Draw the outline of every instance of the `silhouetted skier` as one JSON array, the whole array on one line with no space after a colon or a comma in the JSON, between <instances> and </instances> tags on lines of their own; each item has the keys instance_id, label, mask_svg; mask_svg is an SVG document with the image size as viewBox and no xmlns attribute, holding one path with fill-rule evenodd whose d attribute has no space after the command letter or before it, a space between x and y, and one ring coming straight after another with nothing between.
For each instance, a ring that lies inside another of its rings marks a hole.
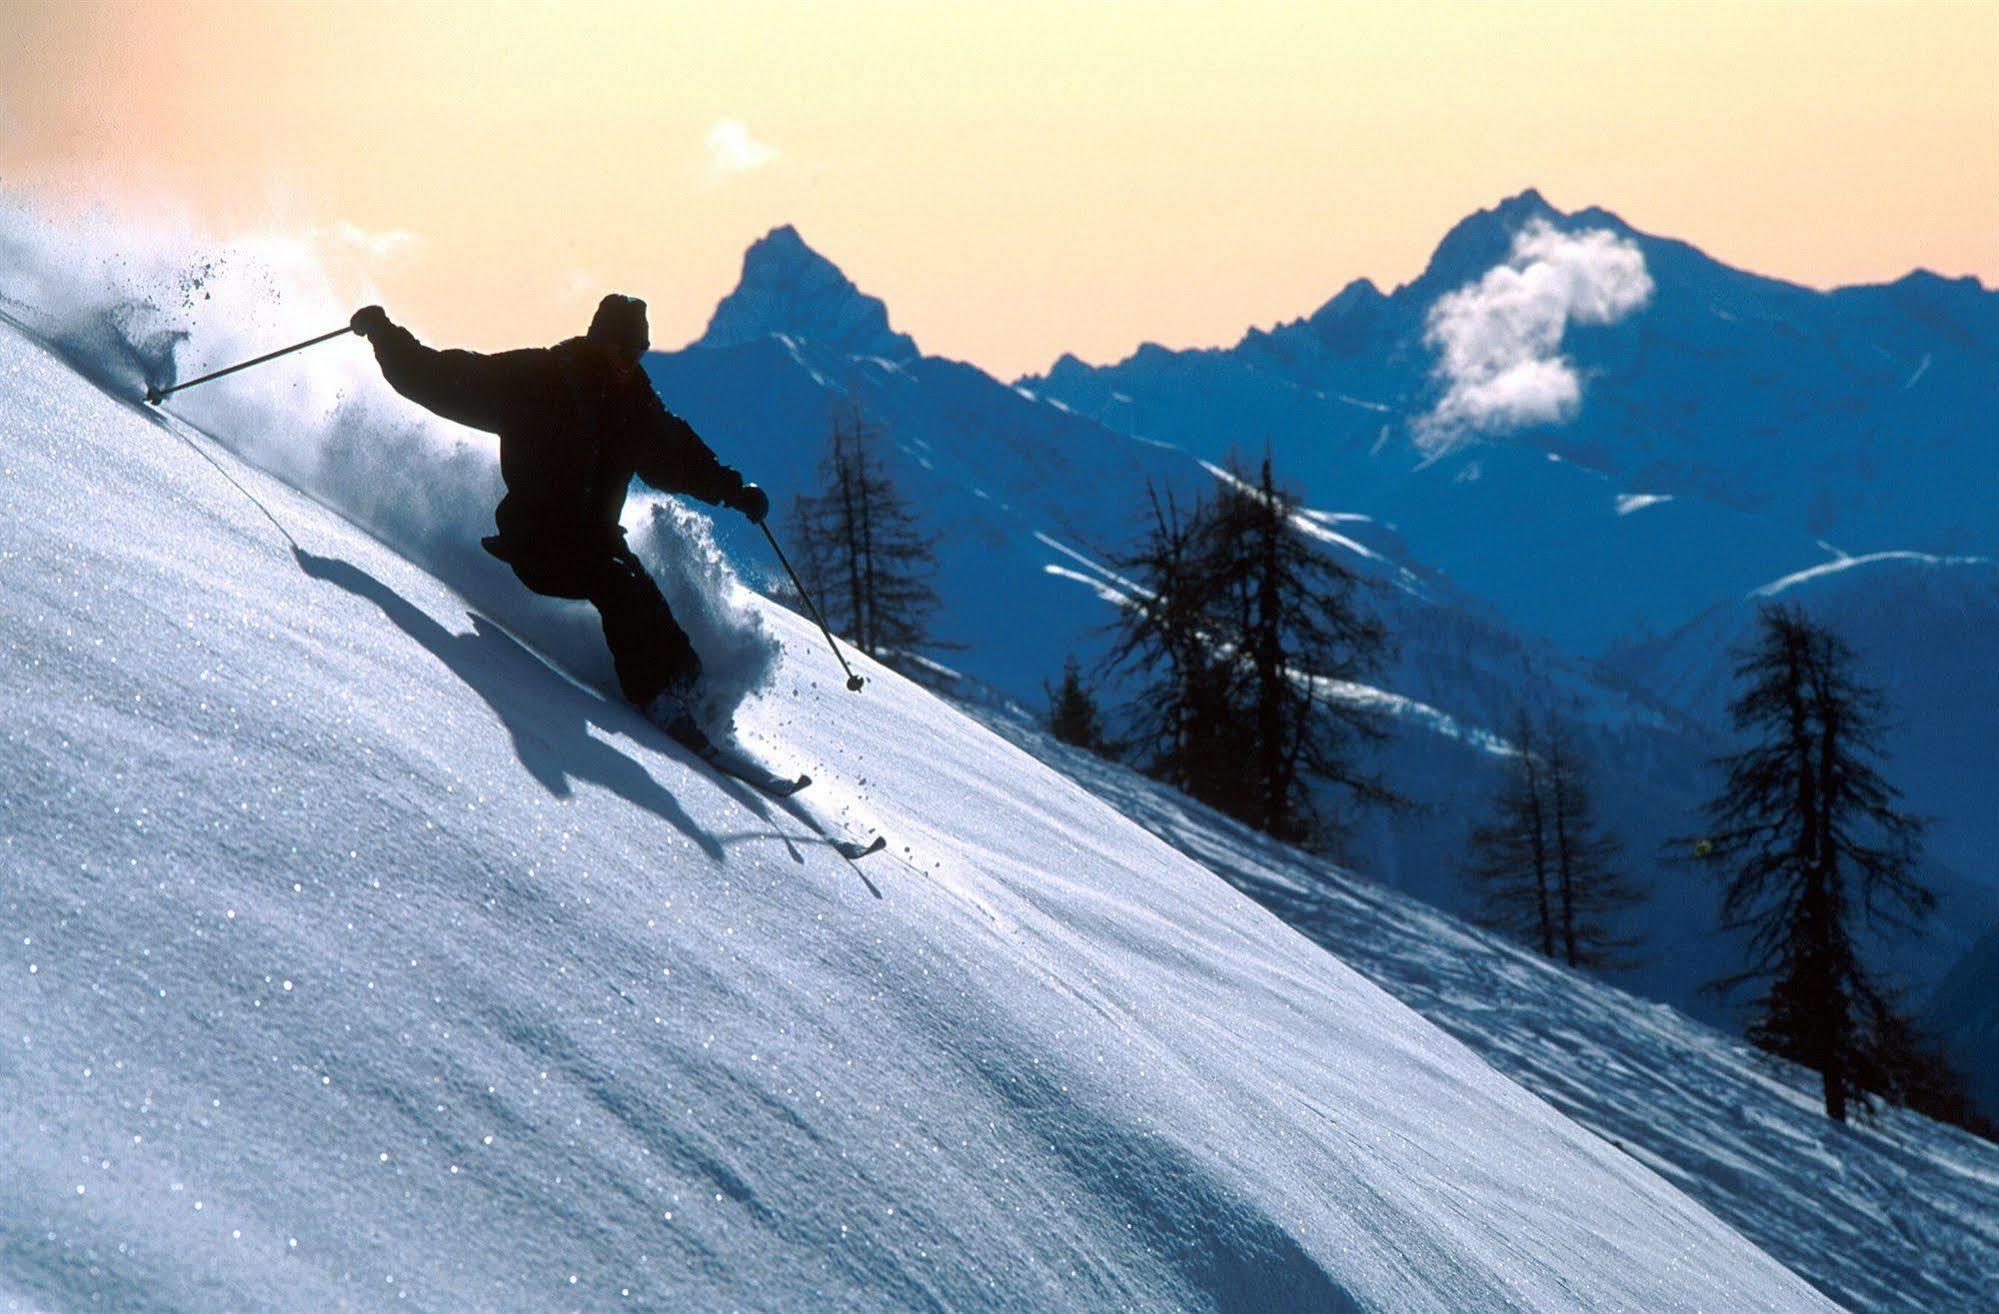
<instances>
[{"instance_id":1,"label":"silhouetted skier","mask_svg":"<svg viewBox=\"0 0 1999 1314\"><path fill-rule=\"evenodd\" d=\"M386 380L400 393L449 420L499 434L501 475L508 491L495 511L498 533L481 540L529 588L544 595L588 600L598 609L623 693L653 722L696 749L708 744L690 710L702 663L657 587L625 541L620 515L633 476L660 490L730 507L759 524L769 510L768 496L718 459L688 424L667 410L638 364L650 338L643 301L613 293L601 301L587 334L548 347L489 354L427 348L373 305L354 313L351 328L371 343Z\"/></svg>"}]
</instances>

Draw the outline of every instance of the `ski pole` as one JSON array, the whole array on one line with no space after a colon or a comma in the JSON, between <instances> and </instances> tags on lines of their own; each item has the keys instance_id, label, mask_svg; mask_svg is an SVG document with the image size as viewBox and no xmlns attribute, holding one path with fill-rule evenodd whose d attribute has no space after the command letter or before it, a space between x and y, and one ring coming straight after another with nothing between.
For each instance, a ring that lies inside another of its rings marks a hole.
<instances>
[{"instance_id":1,"label":"ski pole","mask_svg":"<svg viewBox=\"0 0 1999 1314\"><path fill-rule=\"evenodd\" d=\"M851 691L860 692L864 683L862 677L854 673L839 649L834 637L808 592L789 562L767 524L759 520L759 525L795 587L806 604L848 677L846 687Z\"/></svg>"},{"instance_id":2,"label":"ski pole","mask_svg":"<svg viewBox=\"0 0 1999 1314\"><path fill-rule=\"evenodd\" d=\"M277 358L353 331L350 325L307 340L163 389L148 386L145 399L149 404L157 406L166 397L176 392Z\"/></svg>"}]
</instances>

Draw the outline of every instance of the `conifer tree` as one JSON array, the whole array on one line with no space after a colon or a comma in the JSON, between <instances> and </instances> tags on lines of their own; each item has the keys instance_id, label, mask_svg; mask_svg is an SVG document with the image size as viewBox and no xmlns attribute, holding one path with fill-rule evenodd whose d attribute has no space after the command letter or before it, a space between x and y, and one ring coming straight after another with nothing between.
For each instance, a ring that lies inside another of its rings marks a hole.
<instances>
[{"instance_id":1,"label":"conifer tree","mask_svg":"<svg viewBox=\"0 0 1999 1314\"><path fill-rule=\"evenodd\" d=\"M1044 684L1050 703L1050 728L1060 741L1094 752L1101 752L1105 747L1101 713L1096 697L1084 683L1080 663L1072 652L1065 659L1061 684L1053 689Z\"/></svg>"},{"instance_id":2,"label":"conifer tree","mask_svg":"<svg viewBox=\"0 0 1999 1314\"><path fill-rule=\"evenodd\" d=\"M1614 968L1632 965L1625 953L1636 941L1616 934L1608 919L1641 903L1644 895L1614 869L1620 846L1598 823L1585 767L1567 728L1551 716L1537 722L1523 710L1515 721L1515 755L1509 761L1489 819L1474 829L1464 872L1479 894L1475 920L1571 967Z\"/></svg>"},{"instance_id":3,"label":"conifer tree","mask_svg":"<svg viewBox=\"0 0 1999 1314\"><path fill-rule=\"evenodd\" d=\"M1331 782L1373 802L1388 802L1392 794L1356 765L1354 747L1381 738L1378 717L1358 701L1341 695L1374 671L1385 649L1386 635L1379 621L1356 606L1357 582L1352 572L1317 547L1296 528L1299 501L1277 485L1267 454L1252 482L1234 461L1205 526L1204 556L1213 605L1222 618L1236 681L1235 708L1249 722L1248 757L1233 765L1239 793L1235 814L1275 836L1294 841L1312 838L1323 823L1306 785L1312 781Z\"/></svg>"},{"instance_id":4,"label":"conifer tree","mask_svg":"<svg viewBox=\"0 0 1999 1314\"><path fill-rule=\"evenodd\" d=\"M1367 802L1393 802L1395 796L1355 762L1357 746L1381 737L1377 716L1352 690L1380 663L1386 642L1381 624L1357 606L1355 576L1297 531L1297 500L1277 484L1268 459L1253 478L1234 465L1212 500L1197 499L1184 516L1173 496L1150 492L1148 522L1137 546L1112 560L1120 573L1140 586L1117 620L1109 664L1137 671L1144 690L1130 710L1136 742L1148 756L1148 770L1214 807L1289 841L1324 842L1332 832L1316 803L1314 785L1332 783Z\"/></svg>"},{"instance_id":5,"label":"conifer tree","mask_svg":"<svg viewBox=\"0 0 1999 1314\"><path fill-rule=\"evenodd\" d=\"M1105 664L1131 670L1139 677L1140 693L1125 709L1128 744L1139 752L1149 773L1191 794L1212 801L1222 784L1213 742L1225 729L1226 716L1214 708L1226 677L1209 630L1199 540L1205 509L1197 499L1191 515L1183 515L1175 495L1147 486L1147 517L1136 544L1111 559L1118 572L1137 586L1113 622L1113 643Z\"/></svg>"},{"instance_id":6,"label":"conifer tree","mask_svg":"<svg viewBox=\"0 0 1999 1314\"><path fill-rule=\"evenodd\" d=\"M1730 709L1736 731L1754 738L1749 746L1721 760L1727 783L1705 809L1710 828L1694 852L1724 878L1723 926L1748 933L1749 963L1742 972L1713 984L1719 992L1756 985L1748 1033L1753 1043L1819 1071L1827 1116L1844 1122L1851 1102L1866 1106L1869 1091L1893 1095L1906 1080L1909 1029L1883 983L1861 960L1858 939L1864 924L1908 931L1935 903L1914 872L1923 822L1899 808L1900 793L1878 771L1885 712L1882 696L1855 677L1853 652L1839 637L1793 608L1769 607L1760 612L1757 632L1734 666L1740 690Z\"/></svg>"},{"instance_id":7,"label":"conifer tree","mask_svg":"<svg viewBox=\"0 0 1999 1314\"><path fill-rule=\"evenodd\" d=\"M857 647L893 665L911 666L918 649L944 647L930 630L930 621L940 602L933 588L935 539L923 532L909 503L890 480L878 450L880 431L856 409L835 417L820 468L821 492L796 498L794 516L802 573L824 610L826 621Z\"/></svg>"},{"instance_id":8,"label":"conifer tree","mask_svg":"<svg viewBox=\"0 0 1999 1314\"><path fill-rule=\"evenodd\" d=\"M1556 919L1548 820L1549 792L1537 731L1524 711L1517 718L1513 737L1515 756L1507 761L1499 788L1491 803L1491 816L1473 829L1464 871L1478 898L1472 920L1528 945L1546 957L1557 957Z\"/></svg>"}]
</instances>

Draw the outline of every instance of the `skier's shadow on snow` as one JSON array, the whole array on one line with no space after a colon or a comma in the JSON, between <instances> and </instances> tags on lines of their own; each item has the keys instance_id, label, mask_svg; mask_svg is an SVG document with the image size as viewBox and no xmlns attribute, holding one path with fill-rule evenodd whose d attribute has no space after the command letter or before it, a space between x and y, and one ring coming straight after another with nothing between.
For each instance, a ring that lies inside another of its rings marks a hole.
<instances>
[{"instance_id":1,"label":"skier's shadow on snow","mask_svg":"<svg viewBox=\"0 0 1999 1314\"><path fill-rule=\"evenodd\" d=\"M571 687L554 689L543 664L497 627L474 614L472 632L455 634L385 584L348 561L317 556L294 545L294 556L305 575L330 583L377 605L391 622L426 649L491 706L506 726L521 764L551 795L568 797L572 778L589 780L654 813L687 835L715 862L723 861L723 845L700 828L675 798L642 765L588 732L593 720L589 696Z\"/></svg>"}]
</instances>

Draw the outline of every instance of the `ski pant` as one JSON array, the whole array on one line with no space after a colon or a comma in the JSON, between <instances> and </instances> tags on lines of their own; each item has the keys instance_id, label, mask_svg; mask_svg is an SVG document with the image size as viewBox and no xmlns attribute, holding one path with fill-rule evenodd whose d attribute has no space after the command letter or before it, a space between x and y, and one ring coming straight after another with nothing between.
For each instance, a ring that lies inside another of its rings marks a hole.
<instances>
[{"instance_id":1,"label":"ski pant","mask_svg":"<svg viewBox=\"0 0 1999 1314\"><path fill-rule=\"evenodd\" d=\"M701 663L690 641L636 554L622 542L602 553L565 554L537 559L494 536L483 541L488 551L509 564L525 586L544 595L588 600L598 611L622 691L631 702L642 708L669 686L689 690L701 675Z\"/></svg>"}]
</instances>

